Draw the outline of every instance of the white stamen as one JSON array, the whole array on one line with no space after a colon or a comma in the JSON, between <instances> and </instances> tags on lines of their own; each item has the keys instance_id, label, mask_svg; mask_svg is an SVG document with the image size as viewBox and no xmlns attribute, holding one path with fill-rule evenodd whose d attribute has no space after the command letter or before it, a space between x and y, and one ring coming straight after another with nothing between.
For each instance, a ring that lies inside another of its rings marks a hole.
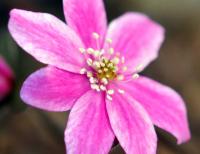
<instances>
[{"instance_id":1,"label":"white stamen","mask_svg":"<svg viewBox=\"0 0 200 154\"><path fill-rule=\"evenodd\" d=\"M108 66L109 67L113 67L113 63L109 63Z\"/></svg>"},{"instance_id":2,"label":"white stamen","mask_svg":"<svg viewBox=\"0 0 200 154\"><path fill-rule=\"evenodd\" d=\"M124 66L122 69L124 72L127 71L128 67L127 69L127 66Z\"/></svg>"},{"instance_id":3,"label":"white stamen","mask_svg":"<svg viewBox=\"0 0 200 154\"><path fill-rule=\"evenodd\" d=\"M97 83L97 79L93 77L90 77L89 81L91 82L89 83L95 84L93 83Z\"/></svg>"},{"instance_id":4,"label":"white stamen","mask_svg":"<svg viewBox=\"0 0 200 154\"><path fill-rule=\"evenodd\" d=\"M93 32L92 36L93 34L93 38L98 39L100 38L98 37L100 37L98 33L94 32Z\"/></svg>"},{"instance_id":5,"label":"white stamen","mask_svg":"<svg viewBox=\"0 0 200 154\"><path fill-rule=\"evenodd\" d=\"M83 68L80 70L80 74L84 74L88 71L84 68Z\"/></svg>"},{"instance_id":6,"label":"white stamen","mask_svg":"<svg viewBox=\"0 0 200 154\"><path fill-rule=\"evenodd\" d=\"M106 74L106 77L109 78L111 76L108 74Z\"/></svg>"},{"instance_id":7,"label":"white stamen","mask_svg":"<svg viewBox=\"0 0 200 154\"><path fill-rule=\"evenodd\" d=\"M119 93L124 94L126 92L124 90L120 89L118 89L118 91Z\"/></svg>"},{"instance_id":8,"label":"white stamen","mask_svg":"<svg viewBox=\"0 0 200 154\"><path fill-rule=\"evenodd\" d=\"M109 54L113 55L112 54L114 53L114 49L112 48L109 49Z\"/></svg>"},{"instance_id":9,"label":"white stamen","mask_svg":"<svg viewBox=\"0 0 200 154\"><path fill-rule=\"evenodd\" d=\"M100 63L98 61L94 61L96 62L93 62L93 64L95 67L100 68Z\"/></svg>"},{"instance_id":10,"label":"white stamen","mask_svg":"<svg viewBox=\"0 0 200 154\"><path fill-rule=\"evenodd\" d=\"M112 39L108 38L107 37L106 42L108 42L110 45L112 43Z\"/></svg>"},{"instance_id":11,"label":"white stamen","mask_svg":"<svg viewBox=\"0 0 200 154\"><path fill-rule=\"evenodd\" d=\"M118 64L120 60L118 57L114 57L112 60L112 61L114 64Z\"/></svg>"},{"instance_id":12,"label":"white stamen","mask_svg":"<svg viewBox=\"0 0 200 154\"><path fill-rule=\"evenodd\" d=\"M96 84L91 84L91 88L95 90L100 91L100 89L98 85Z\"/></svg>"},{"instance_id":13,"label":"white stamen","mask_svg":"<svg viewBox=\"0 0 200 154\"><path fill-rule=\"evenodd\" d=\"M106 78L102 78L101 81L103 84L107 85L108 84L108 80Z\"/></svg>"},{"instance_id":14,"label":"white stamen","mask_svg":"<svg viewBox=\"0 0 200 154\"><path fill-rule=\"evenodd\" d=\"M107 72L108 70L108 68L104 68L104 72Z\"/></svg>"},{"instance_id":15,"label":"white stamen","mask_svg":"<svg viewBox=\"0 0 200 154\"><path fill-rule=\"evenodd\" d=\"M87 51L88 54L93 54L94 53L94 49L90 48L88 48Z\"/></svg>"},{"instance_id":16,"label":"white stamen","mask_svg":"<svg viewBox=\"0 0 200 154\"><path fill-rule=\"evenodd\" d=\"M93 77L93 73L89 71L88 70L87 75L88 78Z\"/></svg>"},{"instance_id":17,"label":"white stamen","mask_svg":"<svg viewBox=\"0 0 200 154\"><path fill-rule=\"evenodd\" d=\"M114 94L114 90L112 89L111 89L106 92L110 95L113 95Z\"/></svg>"},{"instance_id":18,"label":"white stamen","mask_svg":"<svg viewBox=\"0 0 200 154\"><path fill-rule=\"evenodd\" d=\"M100 61L100 65L103 67L105 67L105 63L101 62Z\"/></svg>"},{"instance_id":19,"label":"white stamen","mask_svg":"<svg viewBox=\"0 0 200 154\"><path fill-rule=\"evenodd\" d=\"M110 95L106 95L106 97L108 100L112 101L112 97Z\"/></svg>"},{"instance_id":20,"label":"white stamen","mask_svg":"<svg viewBox=\"0 0 200 154\"><path fill-rule=\"evenodd\" d=\"M89 58L87 59L87 63L90 67L93 63L93 62L91 58Z\"/></svg>"},{"instance_id":21,"label":"white stamen","mask_svg":"<svg viewBox=\"0 0 200 154\"><path fill-rule=\"evenodd\" d=\"M144 66L141 64L136 67L136 71L138 72L142 71L142 70Z\"/></svg>"},{"instance_id":22,"label":"white stamen","mask_svg":"<svg viewBox=\"0 0 200 154\"><path fill-rule=\"evenodd\" d=\"M85 53L86 50L83 48L79 48L79 50L81 53Z\"/></svg>"},{"instance_id":23,"label":"white stamen","mask_svg":"<svg viewBox=\"0 0 200 154\"><path fill-rule=\"evenodd\" d=\"M102 70L98 70L98 73L102 73Z\"/></svg>"},{"instance_id":24,"label":"white stamen","mask_svg":"<svg viewBox=\"0 0 200 154\"><path fill-rule=\"evenodd\" d=\"M98 57L100 55L100 51L96 50L97 51L93 51L95 52L93 53L95 57Z\"/></svg>"},{"instance_id":25,"label":"white stamen","mask_svg":"<svg viewBox=\"0 0 200 154\"><path fill-rule=\"evenodd\" d=\"M124 76L122 75L118 75L117 78L119 80L123 80L124 78Z\"/></svg>"},{"instance_id":26,"label":"white stamen","mask_svg":"<svg viewBox=\"0 0 200 154\"><path fill-rule=\"evenodd\" d=\"M104 91L106 90L106 87L103 85L101 85L100 88L103 92Z\"/></svg>"},{"instance_id":27,"label":"white stamen","mask_svg":"<svg viewBox=\"0 0 200 154\"><path fill-rule=\"evenodd\" d=\"M135 73L137 74L133 74L132 78L135 79L139 78L139 74Z\"/></svg>"}]
</instances>

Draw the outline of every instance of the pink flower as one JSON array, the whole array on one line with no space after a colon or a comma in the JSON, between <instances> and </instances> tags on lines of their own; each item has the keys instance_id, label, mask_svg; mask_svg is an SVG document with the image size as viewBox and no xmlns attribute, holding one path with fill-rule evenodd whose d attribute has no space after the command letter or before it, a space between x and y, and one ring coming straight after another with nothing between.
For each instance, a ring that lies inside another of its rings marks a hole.
<instances>
[{"instance_id":1,"label":"pink flower","mask_svg":"<svg viewBox=\"0 0 200 154\"><path fill-rule=\"evenodd\" d=\"M9 23L9 30L13 37L19 45L36 59L48 66L39 70L31 75L24 83L21 92L21 98L29 105L42 109L50 111L65 111L72 109L70 113L69 119L65 133L65 141L68 154L107 154L111 148L114 138L116 137L126 153L145 154L156 154L157 138L154 126L155 125L169 132L177 138L179 144L187 141L190 137L188 126L186 109L182 98L173 90L144 76L139 77L138 73L143 70L146 66L158 56L158 51L164 38L164 29L158 24L153 21L143 14L130 12L116 19L107 28L106 16L102 0L64 0L64 11L67 25L55 17L51 15L43 13L37 13L15 9L11 11L11 17Z\"/></svg>"},{"instance_id":2,"label":"pink flower","mask_svg":"<svg viewBox=\"0 0 200 154\"><path fill-rule=\"evenodd\" d=\"M10 91L12 86L12 83L13 75L11 70L2 57L0 55L0 100L2 100L2 98L6 96Z\"/></svg>"}]
</instances>

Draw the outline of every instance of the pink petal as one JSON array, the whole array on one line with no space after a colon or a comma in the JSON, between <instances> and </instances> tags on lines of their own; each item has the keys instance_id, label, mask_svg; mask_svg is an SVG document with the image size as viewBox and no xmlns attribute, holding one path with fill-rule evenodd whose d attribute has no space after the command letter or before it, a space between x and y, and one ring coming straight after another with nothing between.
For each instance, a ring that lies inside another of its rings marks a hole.
<instances>
[{"instance_id":1,"label":"pink petal","mask_svg":"<svg viewBox=\"0 0 200 154\"><path fill-rule=\"evenodd\" d=\"M72 30L66 25L61 21L55 17L49 14L41 13L37 13L33 12L14 9L10 12L9 30L11 34L17 43L26 51L34 57L39 61L43 63L48 64L73 72L78 72L78 74L80 70L84 65L84 59L79 50L79 48L84 47L80 39L73 30Z\"/></svg>"},{"instance_id":2,"label":"pink petal","mask_svg":"<svg viewBox=\"0 0 200 154\"><path fill-rule=\"evenodd\" d=\"M9 94L8 93L11 89L12 85L11 84L13 78L13 74L11 70L2 57L0 55L0 101L5 95Z\"/></svg>"},{"instance_id":3,"label":"pink petal","mask_svg":"<svg viewBox=\"0 0 200 154\"><path fill-rule=\"evenodd\" d=\"M75 101L90 88L89 83L85 77L81 75L70 73L66 71L60 70L54 67L47 67L42 69L41 69L29 76L27 80L25 81L21 90L21 97L23 101L32 106L42 109L52 111L64 111L69 110L73 106Z\"/></svg>"},{"instance_id":4,"label":"pink petal","mask_svg":"<svg viewBox=\"0 0 200 154\"><path fill-rule=\"evenodd\" d=\"M13 74L11 69L10 68L6 63L4 59L0 56L0 75L1 75L9 79L13 78Z\"/></svg>"},{"instance_id":5,"label":"pink petal","mask_svg":"<svg viewBox=\"0 0 200 154\"><path fill-rule=\"evenodd\" d=\"M120 144L123 148L127 154L154 154L156 153L157 141L157 137L152 123L148 115L141 105L133 99L128 95L126 93L122 95L116 93L113 97L112 101L107 100L107 110L111 125L112 128Z\"/></svg>"},{"instance_id":6,"label":"pink petal","mask_svg":"<svg viewBox=\"0 0 200 154\"><path fill-rule=\"evenodd\" d=\"M138 13L128 13L111 22L111 23L108 30L107 38L113 39L112 40L112 45L115 50L115 51L120 52L121 55L125 57L125 64L128 68L128 73L136 72L135 71L136 67L141 66L143 68L146 66L158 56L158 51L162 42L163 42L164 38L164 30L161 26L150 19L146 16L142 14Z\"/></svg>"},{"instance_id":7,"label":"pink petal","mask_svg":"<svg viewBox=\"0 0 200 154\"><path fill-rule=\"evenodd\" d=\"M0 75L0 100L7 95L10 90L11 90L11 86L10 82L6 77L1 74Z\"/></svg>"},{"instance_id":8,"label":"pink petal","mask_svg":"<svg viewBox=\"0 0 200 154\"><path fill-rule=\"evenodd\" d=\"M105 101L103 95L94 91L89 91L78 100L72 109L70 114L69 119L65 133L65 139L67 151L67 154L107 154L109 151L112 145L112 143L114 139L114 135L111 129L106 110Z\"/></svg>"},{"instance_id":9,"label":"pink petal","mask_svg":"<svg viewBox=\"0 0 200 154\"><path fill-rule=\"evenodd\" d=\"M190 139L190 132L188 127L188 123L186 109L184 103L182 99L175 91L170 88L160 84L157 82L145 77L140 77L139 79L125 83L121 84L121 88L125 90L125 92L130 93L136 100L142 104L149 114L154 124L163 129L169 132L174 135L177 139L179 144L184 142Z\"/></svg>"},{"instance_id":10,"label":"pink petal","mask_svg":"<svg viewBox=\"0 0 200 154\"><path fill-rule=\"evenodd\" d=\"M64 11L67 22L71 28L72 27L79 34L86 46L87 47L91 47L95 48L96 46L96 42L92 37L92 33L95 32L99 34L101 38L99 39L101 39L99 43L101 45L105 35L107 27L106 15L104 7L103 0L83 0L85 1L79 0L63 0L64 2Z\"/></svg>"}]
</instances>

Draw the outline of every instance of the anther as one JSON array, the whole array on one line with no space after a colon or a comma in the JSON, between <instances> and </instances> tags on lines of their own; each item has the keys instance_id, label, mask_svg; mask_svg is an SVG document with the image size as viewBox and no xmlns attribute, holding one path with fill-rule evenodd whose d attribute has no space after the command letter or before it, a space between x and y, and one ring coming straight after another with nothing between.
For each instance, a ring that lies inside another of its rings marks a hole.
<instances>
[{"instance_id":1,"label":"anther","mask_svg":"<svg viewBox=\"0 0 200 154\"><path fill-rule=\"evenodd\" d=\"M105 67L105 63L101 62L100 61L100 65L103 67Z\"/></svg>"},{"instance_id":2,"label":"anther","mask_svg":"<svg viewBox=\"0 0 200 154\"><path fill-rule=\"evenodd\" d=\"M119 93L124 94L126 92L124 90L120 89L118 89L118 91Z\"/></svg>"},{"instance_id":3,"label":"anther","mask_svg":"<svg viewBox=\"0 0 200 154\"><path fill-rule=\"evenodd\" d=\"M103 71L102 70L98 70L98 73L102 73Z\"/></svg>"},{"instance_id":4,"label":"anther","mask_svg":"<svg viewBox=\"0 0 200 154\"><path fill-rule=\"evenodd\" d=\"M101 81L104 85L107 85L108 84L108 80L106 78L102 78Z\"/></svg>"},{"instance_id":5,"label":"anther","mask_svg":"<svg viewBox=\"0 0 200 154\"><path fill-rule=\"evenodd\" d=\"M91 58L89 58L87 59L87 63L90 67L93 63L93 62Z\"/></svg>"},{"instance_id":6,"label":"anther","mask_svg":"<svg viewBox=\"0 0 200 154\"><path fill-rule=\"evenodd\" d=\"M108 74L105 75L107 76L105 77L110 78L110 75Z\"/></svg>"},{"instance_id":7,"label":"anther","mask_svg":"<svg viewBox=\"0 0 200 154\"><path fill-rule=\"evenodd\" d=\"M100 91L100 89L98 85L96 84L91 84L91 88L95 90Z\"/></svg>"},{"instance_id":8,"label":"anther","mask_svg":"<svg viewBox=\"0 0 200 154\"><path fill-rule=\"evenodd\" d=\"M107 72L108 70L108 68L104 68L104 72Z\"/></svg>"},{"instance_id":9,"label":"anther","mask_svg":"<svg viewBox=\"0 0 200 154\"><path fill-rule=\"evenodd\" d=\"M110 63L106 66L110 67L113 67L113 63Z\"/></svg>"},{"instance_id":10,"label":"anther","mask_svg":"<svg viewBox=\"0 0 200 154\"><path fill-rule=\"evenodd\" d=\"M94 32L92 34L93 38L98 39L100 38L98 37L100 37L98 33Z\"/></svg>"},{"instance_id":11,"label":"anther","mask_svg":"<svg viewBox=\"0 0 200 154\"><path fill-rule=\"evenodd\" d=\"M124 72L127 71L127 66L124 66L122 69Z\"/></svg>"},{"instance_id":12,"label":"anther","mask_svg":"<svg viewBox=\"0 0 200 154\"><path fill-rule=\"evenodd\" d=\"M111 89L106 92L110 95L113 95L114 94L114 90L112 89Z\"/></svg>"},{"instance_id":13,"label":"anther","mask_svg":"<svg viewBox=\"0 0 200 154\"><path fill-rule=\"evenodd\" d=\"M88 71L84 68L83 68L80 70L80 74L84 74Z\"/></svg>"},{"instance_id":14,"label":"anther","mask_svg":"<svg viewBox=\"0 0 200 154\"><path fill-rule=\"evenodd\" d=\"M109 54L113 55L112 54L114 53L114 49L112 48L109 49Z\"/></svg>"},{"instance_id":15,"label":"anther","mask_svg":"<svg viewBox=\"0 0 200 154\"><path fill-rule=\"evenodd\" d=\"M95 67L100 68L100 63L98 61L94 61L96 62L93 62L93 64Z\"/></svg>"},{"instance_id":16,"label":"anther","mask_svg":"<svg viewBox=\"0 0 200 154\"><path fill-rule=\"evenodd\" d=\"M96 52L95 50L93 54L96 58L97 57L100 55L100 51L96 50Z\"/></svg>"},{"instance_id":17,"label":"anther","mask_svg":"<svg viewBox=\"0 0 200 154\"><path fill-rule=\"evenodd\" d=\"M110 45L112 43L112 39L108 38L107 37L106 42L108 42Z\"/></svg>"},{"instance_id":18,"label":"anther","mask_svg":"<svg viewBox=\"0 0 200 154\"><path fill-rule=\"evenodd\" d=\"M136 71L138 72L142 71L143 67L143 65L141 64L136 67Z\"/></svg>"},{"instance_id":19,"label":"anther","mask_svg":"<svg viewBox=\"0 0 200 154\"><path fill-rule=\"evenodd\" d=\"M93 83L97 83L97 79L93 77L90 77L89 81L91 82L89 83L95 84Z\"/></svg>"},{"instance_id":20,"label":"anther","mask_svg":"<svg viewBox=\"0 0 200 154\"><path fill-rule=\"evenodd\" d=\"M135 79L139 78L139 74L135 73L137 74L133 74L132 77L134 79Z\"/></svg>"},{"instance_id":21,"label":"anther","mask_svg":"<svg viewBox=\"0 0 200 154\"><path fill-rule=\"evenodd\" d=\"M118 64L120 60L119 59L118 57L114 57L112 60L112 61L114 64Z\"/></svg>"},{"instance_id":22,"label":"anther","mask_svg":"<svg viewBox=\"0 0 200 154\"><path fill-rule=\"evenodd\" d=\"M107 88L103 85L100 85L100 89L103 91L107 90L105 89Z\"/></svg>"},{"instance_id":23,"label":"anther","mask_svg":"<svg viewBox=\"0 0 200 154\"><path fill-rule=\"evenodd\" d=\"M83 48L79 48L79 50L81 53L85 53L85 49Z\"/></svg>"},{"instance_id":24,"label":"anther","mask_svg":"<svg viewBox=\"0 0 200 154\"><path fill-rule=\"evenodd\" d=\"M112 97L110 95L106 95L106 97L108 100L112 101Z\"/></svg>"},{"instance_id":25,"label":"anther","mask_svg":"<svg viewBox=\"0 0 200 154\"><path fill-rule=\"evenodd\" d=\"M88 48L87 51L88 54L93 54L94 53L94 49L90 48Z\"/></svg>"},{"instance_id":26,"label":"anther","mask_svg":"<svg viewBox=\"0 0 200 154\"><path fill-rule=\"evenodd\" d=\"M124 76L122 75L118 75L117 78L117 80L123 80L124 78Z\"/></svg>"},{"instance_id":27,"label":"anther","mask_svg":"<svg viewBox=\"0 0 200 154\"><path fill-rule=\"evenodd\" d=\"M93 77L93 73L89 71L88 70L87 75L88 78Z\"/></svg>"}]
</instances>

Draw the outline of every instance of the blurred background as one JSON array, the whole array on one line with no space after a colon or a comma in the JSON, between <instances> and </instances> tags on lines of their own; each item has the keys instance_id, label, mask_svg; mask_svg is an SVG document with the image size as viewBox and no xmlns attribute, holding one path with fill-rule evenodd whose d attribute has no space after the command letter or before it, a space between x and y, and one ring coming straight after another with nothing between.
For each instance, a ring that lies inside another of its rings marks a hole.
<instances>
[{"instance_id":1,"label":"blurred background","mask_svg":"<svg viewBox=\"0 0 200 154\"><path fill-rule=\"evenodd\" d=\"M192 137L191 141L180 146L176 145L175 139L167 133L157 129L159 139L158 148L158 154L200 154L200 17L200 0L150 0L106 0L105 3L109 21L128 11L138 11L146 14L161 24L166 28L166 39L161 49L159 58L148 67L144 72L144 74L163 83L172 87L182 95L187 104L188 113ZM50 13L64 20L62 5L62 0L0 0L0 53L7 61L13 70L16 78L13 89L9 96L0 103L0 154L65 154L65 148L63 138L63 134L67 120L68 113L55 113L43 111L29 107L23 104L19 97L19 91L22 84L27 76L42 66L30 56L20 49L14 42L8 32L7 28L7 24L9 17L9 11L13 8L20 8L22 9ZM111 152L111 154L124 154L123 150L117 145Z\"/></svg>"}]
</instances>

